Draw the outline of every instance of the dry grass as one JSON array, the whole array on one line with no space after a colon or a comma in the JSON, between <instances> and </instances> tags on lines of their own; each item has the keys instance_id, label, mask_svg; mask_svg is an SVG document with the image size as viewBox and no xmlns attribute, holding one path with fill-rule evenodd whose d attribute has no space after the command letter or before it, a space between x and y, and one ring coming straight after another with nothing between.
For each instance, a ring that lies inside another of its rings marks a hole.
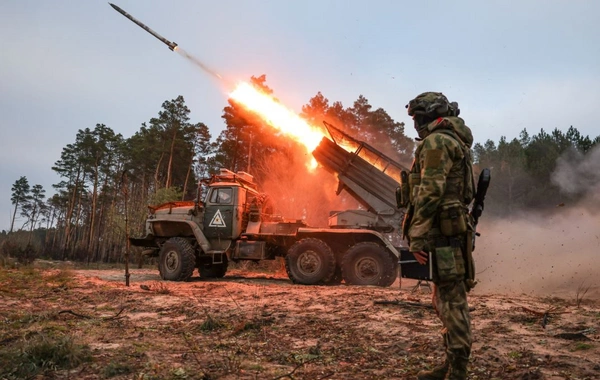
<instances>
[{"instance_id":1,"label":"dry grass","mask_svg":"<svg viewBox=\"0 0 600 380\"><path fill-rule=\"evenodd\" d=\"M583 300L590 289L592 285L585 285L585 281L583 281L578 287L576 291L576 305L578 309L580 307Z\"/></svg>"},{"instance_id":2,"label":"dry grass","mask_svg":"<svg viewBox=\"0 0 600 380\"><path fill-rule=\"evenodd\" d=\"M180 283L159 281L156 273L125 288L120 271L100 272L25 268L17 270L0 270L0 378L109 379L312 379L325 378L338 379L413 378L418 370L430 367L442 352L438 322L432 310L398 305L375 305L374 300L393 299L409 294L409 289L338 286L300 286L272 276L249 278L235 273L229 278L210 280L197 279ZM470 295L476 342L471 367L471 379L516 378L542 378L553 373L583 379L593 378L599 350L598 338L592 333L589 341L575 342L555 337L556 333L594 326L599 320L597 302L592 298L581 304L576 313L574 302L526 297L511 297ZM521 306L543 311L558 303L571 313L555 314L544 330ZM411 294L422 302L429 302L430 294Z\"/></svg>"},{"instance_id":3,"label":"dry grass","mask_svg":"<svg viewBox=\"0 0 600 380\"><path fill-rule=\"evenodd\" d=\"M15 379L32 378L41 374L77 367L91 358L88 346L70 333L70 329L60 321L56 312L43 307L45 297L49 298L73 285L73 274L67 271L50 272L46 274L29 266L21 269L0 270L0 281L2 292L2 298L6 304L0 307L0 367L0 378ZM39 303L40 307L27 311L19 307L9 307L25 297L32 303Z\"/></svg>"},{"instance_id":4,"label":"dry grass","mask_svg":"<svg viewBox=\"0 0 600 380\"><path fill-rule=\"evenodd\" d=\"M8 379L21 379L34 377L37 375L49 372L54 372L64 369L76 368L83 363L91 360L91 357L88 346L80 344L71 336L59 334L57 335L50 335L41 333L19 339L3 347L0 352L0 375Z\"/></svg>"}]
</instances>

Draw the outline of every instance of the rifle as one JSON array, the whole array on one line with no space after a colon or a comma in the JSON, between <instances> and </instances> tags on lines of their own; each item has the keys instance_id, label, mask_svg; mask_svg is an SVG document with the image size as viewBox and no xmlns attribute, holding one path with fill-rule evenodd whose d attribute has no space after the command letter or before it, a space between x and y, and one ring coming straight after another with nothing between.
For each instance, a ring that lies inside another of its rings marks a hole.
<instances>
[{"instance_id":1,"label":"rifle","mask_svg":"<svg viewBox=\"0 0 600 380\"><path fill-rule=\"evenodd\" d=\"M473 220L473 231L467 231L467 245L465 254L466 274L466 283L467 291L469 291L476 285L475 276L475 267L472 254L475 248L475 241L476 237L481 235L476 230L479 218L481 216L484 209L484 202L488 187L491 180L491 171L487 168L482 170L479 176L474 202L470 214Z\"/></svg>"},{"instance_id":2,"label":"rifle","mask_svg":"<svg viewBox=\"0 0 600 380\"><path fill-rule=\"evenodd\" d=\"M475 250L475 239L480 236L480 233L476 231L477 227L478 221L483 212L484 208L484 204L485 198L491 179L491 172L489 168L484 168L481 172L478 180L476 192L473 205L471 212L471 217L472 215L474 225L474 229L472 239L471 251Z\"/></svg>"},{"instance_id":3,"label":"rifle","mask_svg":"<svg viewBox=\"0 0 600 380\"><path fill-rule=\"evenodd\" d=\"M473 218L475 228L478 223L479 218L484 210L484 202L485 198L491 179L491 173L490 169L486 168L482 170L479 176L476 192L474 199L473 207L471 211L471 215Z\"/></svg>"}]
</instances>

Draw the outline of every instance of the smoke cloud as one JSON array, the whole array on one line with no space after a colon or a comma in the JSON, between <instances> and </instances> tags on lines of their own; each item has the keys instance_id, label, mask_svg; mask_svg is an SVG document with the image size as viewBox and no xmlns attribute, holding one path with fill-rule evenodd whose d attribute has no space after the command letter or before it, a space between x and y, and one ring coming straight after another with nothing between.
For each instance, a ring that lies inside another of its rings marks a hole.
<instances>
[{"instance_id":1,"label":"smoke cloud","mask_svg":"<svg viewBox=\"0 0 600 380\"><path fill-rule=\"evenodd\" d=\"M333 210L354 209L358 208L358 202L346 193L342 192L340 196L336 196L337 180L335 175L326 171L320 167L313 170L307 168L308 158L299 146L292 155L280 153L271 154L258 158L256 164L260 171L269 175L262 181L261 190L268 194L273 202L276 212L287 219L296 219L303 220L309 225L315 227L328 227L329 212Z\"/></svg>"},{"instance_id":2,"label":"smoke cloud","mask_svg":"<svg viewBox=\"0 0 600 380\"><path fill-rule=\"evenodd\" d=\"M559 187L561 191L568 195L589 195L593 193L597 193L600 188L600 146L597 146L585 155L580 152L573 149L566 152L557 160L556 168L551 177L552 183Z\"/></svg>"}]
</instances>

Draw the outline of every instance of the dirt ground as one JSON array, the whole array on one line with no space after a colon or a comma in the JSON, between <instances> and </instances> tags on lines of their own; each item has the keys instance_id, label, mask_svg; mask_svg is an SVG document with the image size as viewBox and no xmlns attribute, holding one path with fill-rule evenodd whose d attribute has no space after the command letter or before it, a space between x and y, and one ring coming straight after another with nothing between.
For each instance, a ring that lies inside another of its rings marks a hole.
<instances>
[{"instance_id":1,"label":"dirt ground","mask_svg":"<svg viewBox=\"0 0 600 380\"><path fill-rule=\"evenodd\" d=\"M440 324L430 306L430 288L406 279L388 288L348 286L305 286L292 284L283 273L264 273L235 269L219 280L203 280L196 276L189 283L162 282L155 269L131 269L130 287L125 286L123 269L106 270L70 270L68 280L50 278L37 288L23 289L5 279L0 284L0 321L4 321L0 337L0 346L11 347L35 333L54 330L68 335L88 349L91 358L70 369L46 370L36 378L116 379L412 379L420 369L432 366L442 357ZM600 298L575 293L559 298L478 293L477 288L470 295L470 301L474 340L470 371L470 379L600 379ZM42 276L52 276L58 269L47 269Z\"/></svg>"}]
</instances>

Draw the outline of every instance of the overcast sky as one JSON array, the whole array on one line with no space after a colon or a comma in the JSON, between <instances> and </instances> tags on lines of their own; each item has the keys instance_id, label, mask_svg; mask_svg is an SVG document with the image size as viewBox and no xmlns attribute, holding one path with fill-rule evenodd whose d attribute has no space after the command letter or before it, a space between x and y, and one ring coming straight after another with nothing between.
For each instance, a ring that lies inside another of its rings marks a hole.
<instances>
[{"instance_id":1,"label":"overcast sky","mask_svg":"<svg viewBox=\"0 0 600 380\"><path fill-rule=\"evenodd\" d=\"M267 74L267 83L283 103L297 112L320 90L328 99L349 106L362 93L374 107L383 107L395 120L406 122L409 137L416 137L403 105L422 91L440 91L460 104L462 116L473 130L476 142L516 137L524 127L531 133L558 128L564 131L571 125L593 138L600 134L597 111L600 95L600 0L445 1L237 0L142 1L113 0L120 7L231 80L246 80L252 75ZM221 117L228 90L111 8L106 1L55 1L5 0L0 2L0 230L9 228L11 185L21 176L27 176L30 185L41 184L50 196L59 178L51 169L65 146L74 141L77 130L103 123L127 138L134 134L142 123L157 115L163 101L183 95L191 112L191 121L208 124L214 139L224 127Z\"/></svg>"}]
</instances>

